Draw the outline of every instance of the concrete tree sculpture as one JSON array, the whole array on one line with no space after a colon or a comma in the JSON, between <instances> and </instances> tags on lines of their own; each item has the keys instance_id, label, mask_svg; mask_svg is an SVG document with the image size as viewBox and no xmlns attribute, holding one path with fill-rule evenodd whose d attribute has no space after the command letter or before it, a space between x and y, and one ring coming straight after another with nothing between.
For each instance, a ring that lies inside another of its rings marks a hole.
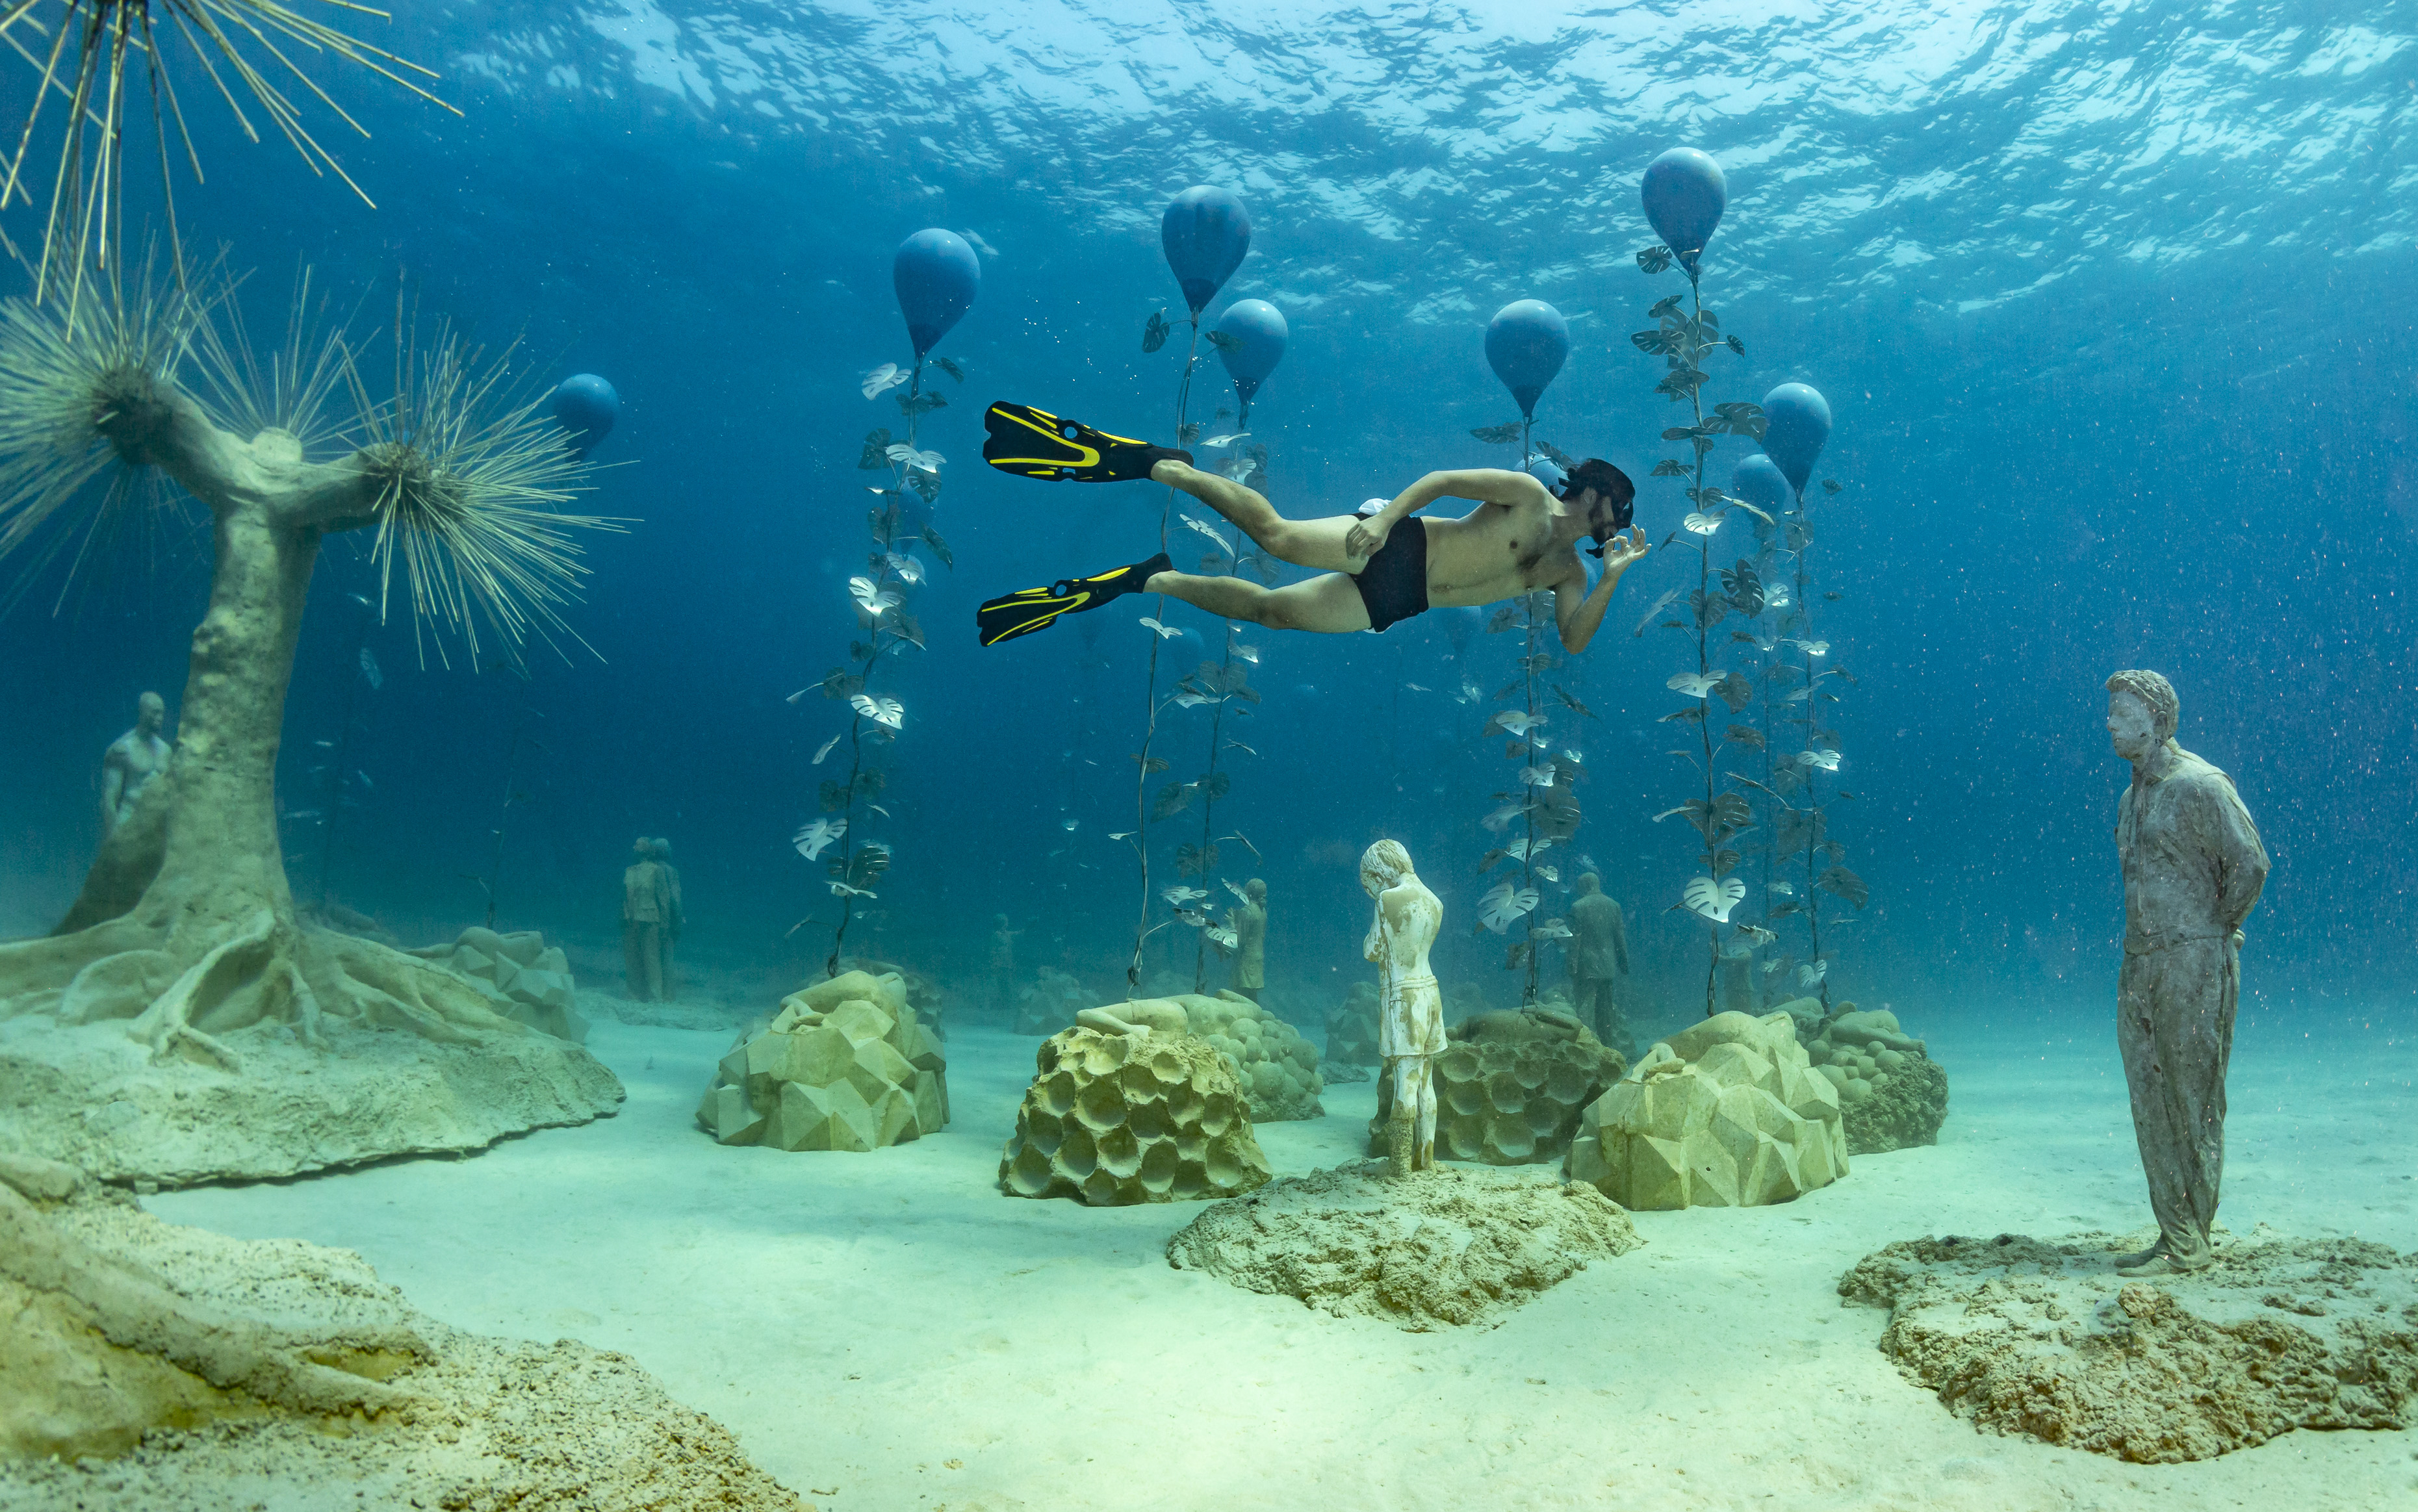
<instances>
[{"instance_id":1,"label":"concrete tree sculpture","mask_svg":"<svg viewBox=\"0 0 2418 1512\"><path fill-rule=\"evenodd\" d=\"M494 1014L475 985L424 960L298 921L277 832L272 779L308 585L325 540L363 531L382 588L406 602L421 629L467 641L551 639L581 572L573 533L606 522L559 512L584 474L551 418L513 399L507 362L486 362L445 331L423 346L397 328L392 395L373 400L341 331L314 339L299 311L288 343L265 358L246 349L226 300L190 294L181 277L84 297L72 316L61 298L0 303L0 562L37 573L63 541L101 539L111 514L156 505L160 484L204 506L212 520L213 574L207 612L195 631L171 766L105 841L73 905L52 937L0 946L0 1016L51 1012L66 1026L122 1018L153 1053L240 1071L243 1057L223 1036L260 1023L290 1025L295 1038L317 1045L329 1019L462 1044L528 1032Z\"/></svg>"}]
</instances>

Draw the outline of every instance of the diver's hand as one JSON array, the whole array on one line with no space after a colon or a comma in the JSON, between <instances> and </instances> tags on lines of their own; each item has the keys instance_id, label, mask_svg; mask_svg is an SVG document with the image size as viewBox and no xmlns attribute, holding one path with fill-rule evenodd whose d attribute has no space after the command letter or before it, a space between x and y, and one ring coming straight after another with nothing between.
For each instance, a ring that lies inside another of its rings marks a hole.
<instances>
[{"instance_id":1,"label":"diver's hand","mask_svg":"<svg viewBox=\"0 0 2418 1512\"><path fill-rule=\"evenodd\" d=\"M1621 573L1648 554L1649 549L1641 527L1634 527L1625 536L1615 534L1605 545L1601 559L1604 571L1608 576Z\"/></svg>"},{"instance_id":2,"label":"diver's hand","mask_svg":"<svg viewBox=\"0 0 2418 1512\"><path fill-rule=\"evenodd\" d=\"M1389 536L1391 527L1382 513L1357 520L1348 530L1344 542L1346 558L1364 564L1382 549Z\"/></svg>"}]
</instances>

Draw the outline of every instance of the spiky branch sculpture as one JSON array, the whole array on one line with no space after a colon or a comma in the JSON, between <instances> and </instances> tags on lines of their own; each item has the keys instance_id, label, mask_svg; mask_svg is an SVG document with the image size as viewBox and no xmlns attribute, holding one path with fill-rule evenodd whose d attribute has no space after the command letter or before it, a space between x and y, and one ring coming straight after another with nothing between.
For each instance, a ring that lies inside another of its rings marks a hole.
<instances>
[{"instance_id":1,"label":"spiky branch sculpture","mask_svg":"<svg viewBox=\"0 0 2418 1512\"><path fill-rule=\"evenodd\" d=\"M399 564L417 618L473 642L482 633L513 644L562 629L558 614L581 572L571 532L608 522L559 512L584 472L534 405L506 401L507 373L443 334L424 349L399 341L397 392L372 402L339 334L265 366L295 382L253 384L263 372L208 328L214 311L178 278L93 299L71 320L62 298L0 303L0 552L38 572L49 544L90 534L100 515L133 506L162 481L210 512L215 566L207 612L195 632L171 763L103 844L75 902L52 938L0 947L0 1016L54 1011L64 1023L126 1018L155 1051L236 1067L240 1058L218 1035L261 1022L283 1022L315 1044L323 1016L461 1042L519 1030L490 1013L477 988L439 968L364 940L307 928L298 922L277 834L272 785L285 697L310 581L323 540L335 533L370 530L382 575ZM314 460L303 438L330 435L318 411L342 393L353 399L349 453Z\"/></svg>"}]
</instances>

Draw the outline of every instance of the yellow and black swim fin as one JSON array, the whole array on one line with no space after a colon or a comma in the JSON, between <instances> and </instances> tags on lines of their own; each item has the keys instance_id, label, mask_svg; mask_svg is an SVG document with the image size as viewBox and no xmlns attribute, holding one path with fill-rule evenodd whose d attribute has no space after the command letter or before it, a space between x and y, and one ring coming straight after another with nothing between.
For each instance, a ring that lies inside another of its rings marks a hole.
<instances>
[{"instance_id":1,"label":"yellow and black swim fin","mask_svg":"<svg viewBox=\"0 0 2418 1512\"><path fill-rule=\"evenodd\" d=\"M1171 559L1163 552L1146 561L1081 579L1063 579L1047 587L1024 590L981 603L977 613L979 641L986 648L1047 628L1064 615L1097 608L1127 593L1142 591L1152 574L1171 570Z\"/></svg>"},{"instance_id":2,"label":"yellow and black swim fin","mask_svg":"<svg viewBox=\"0 0 2418 1512\"><path fill-rule=\"evenodd\" d=\"M1037 480L1101 482L1147 479L1155 464L1163 459L1192 463L1189 451L1157 447L1140 440L1114 435L1032 406L1001 401L990 405L985 416L987 436L984 450L985 461L1001 469Z\"/></svg>"}]
</instances>

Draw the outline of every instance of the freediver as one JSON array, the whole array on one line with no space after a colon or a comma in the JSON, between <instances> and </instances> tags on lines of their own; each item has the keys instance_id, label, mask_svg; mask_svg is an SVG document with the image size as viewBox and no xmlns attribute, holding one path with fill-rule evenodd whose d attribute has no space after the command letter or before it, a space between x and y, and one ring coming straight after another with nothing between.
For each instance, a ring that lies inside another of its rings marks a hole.
<instances>
[{"instance_id":1,"label":"freediver","mask_svg":"<svg viewBox=\"0 0 2418 1512\"><path fill-rule=\"evenodd\" d=\"M1269 556L1324 575L1274 589L1231 576L1206 576L1176 572L1167 554L1090 577L1070 579L987 601L978 610L979 639L987 647L1046 628L1066 614L1097 608L1129 592L1164 593L1217 616L1273 628L1331 634L1383 630L1433 607L1477 606L1545 588L1554 592L1556 623L1567 650L1580 652L1594 638L1620 576L1649 551L1641 529L1630 529L1634 485L1618 468L1598 458L1582 463L1553 490L1529 473L1491 467L1431 472L1389 500L1370 500L1358 514L1293 521L1279 515L1263 495L1192 466L1191 453L1107 434L1032 406L999 402L987 411L986 460L1002 470L1047 481L1113 481L1147 479L1189 494L1238 527ZM1459 519L1424 519L1416 513L1443 496L1478 500L1479 507ZM1604 570L1591 589L1575 546L1590 538Z\"/></svg>"}]
</instances>

